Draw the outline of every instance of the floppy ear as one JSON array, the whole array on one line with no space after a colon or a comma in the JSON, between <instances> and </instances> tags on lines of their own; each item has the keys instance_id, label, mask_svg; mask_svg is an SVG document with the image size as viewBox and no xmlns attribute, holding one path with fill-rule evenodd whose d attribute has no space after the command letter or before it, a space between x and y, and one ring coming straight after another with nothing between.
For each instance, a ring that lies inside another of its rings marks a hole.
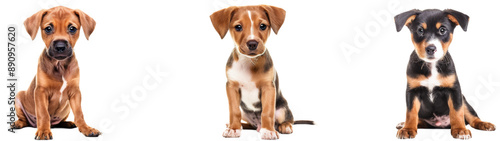
<instances>
[{"instance_id":1,"label":"floppy ear","mask_svg":"<svg viewBox=\"0 0 500 141\"><path fill-rule=\"evenodd\" d=\"M261 7L263 7L266 13L269 18L271 27L273 30L275 34L277 34L280 28L284 22L286 13L287 12L283 9L278 7L266 5L261 5Z\"/></svg>"},{"instance_id":2,"label":"floppy ear","mask_svg":"<svg viewBox=\"0 0 500 141\"><path fill-rule=\"evenodd\" d=\"M449 19L451 21L457 25L460 25L463 30L466 31L467 31L467 28L469 20L469 16L468 16L465 14L458 11L457 11L450 9L445 9L444 12L448 14L447 16Z\"/></svg>"},{"instance_id":3,"label":"floppy ear","mask_svg":"<svg viewBox=\"0 0 500 141\"><path fill-rule=\"evenodd\" d=\"M211 15L210 16L212 23L216 31L217 31L221 38L222 39L224 38L226 34L229 29L229 25L234 12L237 8L236 6L232 6L215 12Z\"/></svg>"},{"instance_id":4,"label":"floppy ear","mask_svg":"<svg viewBox=\"0 0 500 141\"><path fill-rule=\"evenodd\" d=\"M34 40L37 34L38 28L40 27L41 21L43 17L47 12L47 11L48 10L44 9L42 10L41 10L25 20L24 23L24 27L25 25L26 30L31 37L33 41Z\"/></svg>"},{"instance_id":5,"label":"floppy ear","mask_svg":"<svg viewBox=\"0 0 500 141\"><path fill-rule=\"evenodd\" d=\"M92 18L86 14L82 11L78 9L75 9L74 12L79 18L80 22L81 25L85 34L86 39L89 40L89 37L93 31L95 27L96 23L93 18Z\"/></svg>"},{"instance_id":6,"label":"floppy ear","mask_svg":"<svg viewBox=\"0 0 500 141\"><path fill-rule=\"evenodd\" d=\"M416 17L417 15L421 13L421 11L417 9L414 9L397 15L393 18L395 19L396 28L397 32L401 31L401 30L405 24L407 26L411 24Z\"/></svg>"}]
</instances>

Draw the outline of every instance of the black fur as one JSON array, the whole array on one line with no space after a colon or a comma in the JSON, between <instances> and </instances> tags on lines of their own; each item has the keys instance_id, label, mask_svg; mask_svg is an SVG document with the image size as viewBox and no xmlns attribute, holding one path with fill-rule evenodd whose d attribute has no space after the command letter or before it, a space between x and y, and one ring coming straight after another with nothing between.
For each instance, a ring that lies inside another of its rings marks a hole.
<instances>
[{"instance_id":1,"label":"black fur","mask_svg":"<svg viewBox=\"0 0 500 141\"><path fill-rule=\"evenodd\" d=\"M462 94L455 68L452 58L449 52L445 52L445 55L437 61L436 68L439 75L446 76L455 75L455 80L452 87L435 86L431 91L425 86L419 86L414 88L410 88L409 84L407 85L406 96L407 109L411 110L415 104L413 102L416 98L420 101L421 105L418 115L419 119L430 119L438 116L449 115L450 111L448 104L448 100L451 98L455 110L458 110L464 103L472 115L477 116L474 110L467 102ZM469 17L461 12L449 9L443 11L435 9L421 11L421 10L414 9L395 16L396 29L399 32L405 24L408 18L414 15L417 17L406 25L413 36L413 41L419 43L433 39L439 39L442 43L449 42L454 31L456 24L449 19L447 15L451 15L456 18L464 31L467 30L468 21ZM431 74L432 70L430 64L419 57L414 50L411 55L407 68L407 76L409 77L416 78L422 75L426 77L438 74ZM445 27L447 30L446 34L438 34L439 28L435 26L438 22L441 23L441 27ZM418 33L417 30L422 28L422 23L426 23L427 27L423 32ZM430 93L433 97L433 100L430 99Z\"/></svg>"}]
</instances>

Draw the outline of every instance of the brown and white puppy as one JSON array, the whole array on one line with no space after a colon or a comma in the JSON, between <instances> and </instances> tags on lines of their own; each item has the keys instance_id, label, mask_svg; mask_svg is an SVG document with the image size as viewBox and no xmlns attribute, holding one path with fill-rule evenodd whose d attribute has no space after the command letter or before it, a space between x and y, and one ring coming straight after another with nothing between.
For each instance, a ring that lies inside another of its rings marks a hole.
<instances>
[{"instance_id":1,"label":"brown and white puppy","mask_svg":"<svg viewBox=\"0 0 500 141\"><path fill-rule=\"evenodd\" d=\"M37 73L27 91L20 91L16 96L16 101L15 106L18 119L12 127L18 129L31 126L38 128L34 139L41 140L52 139L51 127L73 128L77 127L85 136L92 137L100 136L101 132L87 125L84 119L81 104L81 93L79 87L79 67L73 49L80 34L80 28L82 28L87 40L93 31L96 23L92 18L80 10L74 10L60 6L49 9L41 10L25 20L24 24L27 31L34 41L38 30L40 27L42 38L45 44L45 48L39 58ZM75 117L74 122L66 121L71 109Z\"/></svg>"},{"instance_id":2,"label":"brown and white puppy","mask_svg":"<svg viewBox=\"0 0 500 141\"><path fill-rule=\"evenodd\" d=\"M289 134L293 132L292 125L294 122L292 114L279 88L278 76L269 53L266 49L265 44L272 30L277 34L285 18L285 10L277 7L265 5L259 5L257 6L243 6L239 7L233 6L217 11L210 16L213 26L219 34L221 38L224 38L228 29L235 44L235 47L228 60L226 67L226 74L227 78L226 89L229 103L230 121L228 128L223 133L223 137L239 137L241 132L242 125L241 120L245 121L249 124L243 124L243 128L253 128L260 132L262 139L279 139L276 129L283 134Z\"/></svg>"}]
</instances>

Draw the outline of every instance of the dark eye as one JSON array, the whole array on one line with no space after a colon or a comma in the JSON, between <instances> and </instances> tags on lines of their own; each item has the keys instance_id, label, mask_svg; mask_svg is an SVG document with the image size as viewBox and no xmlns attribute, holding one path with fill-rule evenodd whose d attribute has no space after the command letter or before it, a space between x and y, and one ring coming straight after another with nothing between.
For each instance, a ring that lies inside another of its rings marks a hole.
<instances>
[{"instance_id":1,"label":"dark eye","mask_svg":"<svg viewBox=\"0 0 500 141\"><path fill-rule=\"evenodd\" d=\"M77 28L71 25L68 27L68 32L72 34L76 33L77 29Z\"/></svg>"},{"instance_id":2,"label":"dark eye","mask_svg":"<svg viewBox=\"0 0 500 141\"><path fill-rule=\"evenodd\" d=\"M242 31L242 26L241 25L237 25L234 27L236 31Z\"/></svg>"},{"instance_id":3,"label":"dark eye","mask_svg":"<svg viewBox=\"0 0 500 141\"><path fill-rule=\"evenodd\" d=\"M261 30L264 30L268 27L264 24L261 24L260 27Z\"/></svg>"},{"instance_id":4,"label":"dark eye","mask_svg":"<svg viewBox=\"0 0 500 141\"><path fill-rule=\"evenodd\" d=\"M447 29L444 27L440 27L439 30L439 34L441 35L445 35L447 33Z\"/></svg>"},{"instance_id":5,"label":"dark eye","mask_svg":"<svg viewBox=\"0 0 500 141\"><path fill-rule=\"evenodd\" d=\"M44 30L46 33L47 34L48 34L52 33L53 29L51 26L47 26Z\"/></svg>"},{"instance_id":6,"label":"dark eye","mask_svg":"<svg viewBox=\"0 0 500 141\"><path fill-rule=\"evenodd\" d=\"M417 28L417 31L418 35L422 36L424 32L424 29L422 27L418 27L420 28Z\"/></svg>"}]
</instances>

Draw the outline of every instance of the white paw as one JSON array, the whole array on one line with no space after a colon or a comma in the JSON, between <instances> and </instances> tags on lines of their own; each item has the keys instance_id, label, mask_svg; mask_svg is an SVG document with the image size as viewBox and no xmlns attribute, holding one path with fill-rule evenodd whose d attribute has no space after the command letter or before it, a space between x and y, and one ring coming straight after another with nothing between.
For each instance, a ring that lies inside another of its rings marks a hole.
<instances>
[{"instance_id":1,"label":"white paw","mask_svg":"<svg viewBox=\"0 0 500 141\"><path fill-rule=\"evenodd\" d=\"M284 133L288 134L292 133L292 129L290 127L286 127L285 132Z\"/></svg>"},{"instance_id":2,"label":"white paw","mask_svg":"<svg viewBox=\"0 0 500 141\"><path fill-rule=\"evenodd\" d=\"M222 136L226 138L236 138L240 137L241 133L241 129L227 129L223 132Z\"/></svg>"},{"instance_id":3,"label":"white paw","mask_svg":"<svg viewBox=\"0 0 500 141\"><path fill-rule=\"evenodd\" d=\"M404 127L405 123L406 122L402 122L398 124L397 123L396 129L400 129Z\"/></svg>"},{"instance_id":4,"label":"white paw","mask_svg":"<svg viewBox=\"0 0 500 141\"><path fill-rule=\"evenodd\" d=\"M260 132L261 138L261 139L268 140L274 140L279 139L279 137L277 131L270 131L264 128L261 128Z\"/></svg>"},{"instance_id":5,"label":"white paw","mask_svg":"<svg viewBox=\"0 0 500 141\"><path fill-rule=\"evenodd\" d=\"M471 139L471 136L469 135L459 135L458 138L464 140Z\"/></svg>"}]
</instances>

